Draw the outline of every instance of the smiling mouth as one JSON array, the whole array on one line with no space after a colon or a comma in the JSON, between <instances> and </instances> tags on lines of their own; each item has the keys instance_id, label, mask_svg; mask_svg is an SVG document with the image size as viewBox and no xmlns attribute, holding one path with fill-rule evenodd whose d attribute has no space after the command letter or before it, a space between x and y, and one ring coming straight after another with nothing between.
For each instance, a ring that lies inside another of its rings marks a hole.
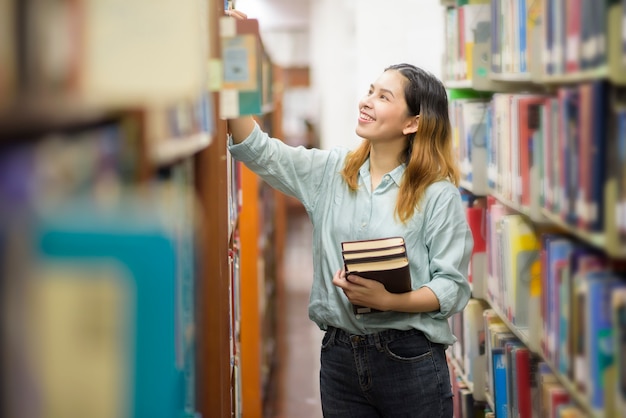
<instances>
[{"instance_id":1,"label":"smiling mouth","mask_svg":"<svg viewBox=\"0 0 626 418\"><path fill-rule=\"evenodd\" d=\"M371 122L376 120L365 113L361 112L360 111L359 118L364 121Z\"/></svg>"}]
</instances>

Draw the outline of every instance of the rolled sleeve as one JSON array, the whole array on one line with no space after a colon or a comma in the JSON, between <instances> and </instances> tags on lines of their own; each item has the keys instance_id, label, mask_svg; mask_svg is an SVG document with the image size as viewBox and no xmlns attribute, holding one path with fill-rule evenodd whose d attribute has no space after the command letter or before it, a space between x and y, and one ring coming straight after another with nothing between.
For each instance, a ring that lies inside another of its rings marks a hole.
<instances>
[{"instance_id":1,"label":"rolled sleeve","mask_svg":"<svg viewBox=\"0 0 626 418\"><path fill-rule=\"evenodd\" d=\"M444 319L464 309L471 295L470 287L467 278L469 263L473 246L473 239L465 215L458 190L448 189L438 195L426 211L428 218L425 231L427 244L429 251L431 281L424 285L432 290L439 300L440 310L428 314L435 319Z\"/></svg>"}]
</instances>

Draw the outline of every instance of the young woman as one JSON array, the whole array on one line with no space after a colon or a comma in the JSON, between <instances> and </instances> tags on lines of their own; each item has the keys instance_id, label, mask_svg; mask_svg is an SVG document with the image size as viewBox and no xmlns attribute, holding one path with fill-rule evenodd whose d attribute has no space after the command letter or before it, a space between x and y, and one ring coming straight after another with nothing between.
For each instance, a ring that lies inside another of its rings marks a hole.
<instances>
[{"instance_id":1,"label":"young woman","mask_svg":"<svg viewBox=\"0 0 626 418\"><path fill-rule=\"evenodd\" d=\"M359 104L356 134L364 140L354 152L340 148L329 150L294 148L270 137L249 117L229 120L231 137L229 148L233 157L243 162L272 186L299 199L304 205L313 224L313 254L314 276L309 306L309 316L325 333L321 346L321 364L320 381L322 408L326 418L411 417L420 418L452 417L452 393L444 349L455 341L446 319L464 308L471 294L466 277L473 243L457 186L458 173L453 155L446 92L441 82L424 70L408 64L389 66L372 85ZM401 235L405 240L413 291L399 294L388 292L381 283L344 272L340 245L344 241L384 238ZM352 303L374 308L382 312L354 315Z\"/></svg>"}]
</instances>

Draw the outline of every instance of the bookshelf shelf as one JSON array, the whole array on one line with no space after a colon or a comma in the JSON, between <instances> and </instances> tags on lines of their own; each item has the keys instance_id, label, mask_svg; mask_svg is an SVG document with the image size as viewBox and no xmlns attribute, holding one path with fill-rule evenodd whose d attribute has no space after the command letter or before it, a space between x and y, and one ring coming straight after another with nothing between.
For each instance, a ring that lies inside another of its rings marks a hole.
<instances>
[{"instance_id":1,"label":"bookshelf shelf","mask_svg":"<svg viewBox=\"0 0 626 418\"><path fill-rule=\"evenodd\" d=\"M619 254L616 250L607 248L605 234L600 232L596 233L588 232L564 222L560 216L547 210L543 210L543 216L550 220L555 225L575 236L581 240L601 250L605 250L610 255L615 256L619 256Z\"/></svg>"},{"instance_id":2,"label":"bookshelf shelf","mask_svg":"<svg viewBox=\"0 0 626 418\"><path fill-rule=\"evenodd\" d=\"M471 79L467 79L465 80L449 80L444 82L444 85L449 89L471 89L473 88L473 84Z\"/></svg>"},{"instance_id":3,"label":"bookshelf shelf","mask_svg":"<svg viewBox=\"0 0 626 418\"><path fill-rule=\"evenodd\" d=\"M65 96L23 99L0 111L0 137L20 137L33 136L41 133L73 127L77 127L99 123L119 116L123 110L105 110Z\"/></svg>"},{"instance_id":4,"label":"bookshelf shelf","mask_svg":"<svg viewBox=\"0 0 626 418\"><path fill-rule=\"evenodd\" d=\"M151 158L155 165L162 166L171 164L181 159L191 156L200 151L210 146L213 136L209 133L199 133L192 135L179 138L175 138L159 141L154 145Z\"/></svg>"},{"instance_id":5,"label":"bookshelf shelf","mask_svg":"<svg viewBox=\"0 0 626 418\"><path fill-rule=\"evenodd\" d=\"M533 82L532 75L529 73L493 73L493 72L489 74L489 78L494 81L506 82L511 83L526 83Z\"/></svg>"},{"instance_id":6,"label":"bookshelf shelf","mask_svg":"<svg viewBox=\"0 0 626 418\"><path fill-rule=\"evenodd\" d=\"M552 224L555 222L553 220L547 217L543 211L534 211L530 208L524 207L514 202L495 191L491 190L489 194L496 198L499 202L511 209L527 217L535 223L544 225L548 224Z\"/></svg>"},{"instance_id":7,"label":"bookshelf shelf","mask_svg":"<svg viewBox=\"0 0 626 418\"><path fill-rule=\"evenodd\" d=\"M494 402L492 394L488 392L485 392L485 396L487 404L488 404L492 411L495 410L495 402Z\"/></svg>"},{"instance_id":8,"label":"bookshelf shelf","mask_svg":"<svg viewBox=\"0 0 626 418\"><path fill-rule=\"evenodd\" d=\"M609 70L608 66L603 66L603 67L586 71L582 71L555 75L550 75L544 74L540 81L543 84L566 84L579 83L594 80L609 78Z\"/></svg>"}]
</instances>

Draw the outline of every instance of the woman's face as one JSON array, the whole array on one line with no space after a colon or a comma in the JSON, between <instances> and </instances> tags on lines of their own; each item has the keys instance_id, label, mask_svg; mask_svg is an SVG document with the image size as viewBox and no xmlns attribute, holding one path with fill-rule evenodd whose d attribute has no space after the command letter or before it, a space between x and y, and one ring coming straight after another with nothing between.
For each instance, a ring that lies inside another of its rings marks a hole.
<instances>
[{"instance_id":1,"label":"woman's face","mask_svg":"<svg viewBox=\"0 0 626 418\"><path fill-rule=\"evenodd\" d=\"M404 129L410 126L415 117L409 115L404 92L405 85L408 81L401 73L395 70L387 70L371 85L367 94L359 102L359 115L356 130L357 135L373 142L386 142L399 139L404 140L405 136Z\"/></svg>"}]
</instances>

